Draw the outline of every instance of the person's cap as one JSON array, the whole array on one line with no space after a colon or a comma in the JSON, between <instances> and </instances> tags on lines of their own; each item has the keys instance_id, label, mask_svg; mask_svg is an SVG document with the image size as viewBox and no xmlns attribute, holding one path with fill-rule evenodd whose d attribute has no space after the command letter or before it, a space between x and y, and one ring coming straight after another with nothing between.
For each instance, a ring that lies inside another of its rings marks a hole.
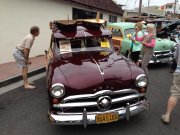
<instances>
[{"instance_id":1,"label":"person's cap","mask_svg":"<svg viewBox=\"0 0 180 135\"><path fill-rule=\"evenodd\" d=\"M155 25L153 23L149 23L148 25L147 23L147 27L155 29Z\"/></svg>"}]
</instances>

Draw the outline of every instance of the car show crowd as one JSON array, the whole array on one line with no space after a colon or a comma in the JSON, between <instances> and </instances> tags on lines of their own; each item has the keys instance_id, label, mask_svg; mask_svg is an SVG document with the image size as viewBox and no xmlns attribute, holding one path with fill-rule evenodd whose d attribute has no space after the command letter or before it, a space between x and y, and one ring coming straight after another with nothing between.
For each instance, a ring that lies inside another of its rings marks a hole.
<instances>
[{"instance_id":1,"label":"car show crowd","mask_svg":"<svg viewBox=\"0 0 180 135\"><path fill-rule=\"evenodd\" d=\"M146 26L146 32L143 31L143 23L139 22L137 22L134 28L134 32L128 37L131 41L131 44L129 50L131 54L131 59L137 66L142 68L142 69L148 78L148 64L149 64L154 52L154 48L156 45L156 28L155 24L149 22ZM13 54L16 61L20 68L22 68L22 74L24 81L24 88L27 89L34 89L36 88L32 83L28 81L27 75L28 71L28 64L32 64L29 60L29 56L30 50L33 44L35 37L39 35L39 27L35 26L32 26L30 30L30 34L27 35L16 47ZM161 118L164 123L168 124L170 121L170 116L172 111L176 105L179 97L180 97L180 51L179 47L180 41L180 33L177 33L176 36L177 45L175 49L174 54L173 64L174 74L173 83L170 89L171 96L170 96L168 100L166 112L163 114ZM140 54L141 56L141 62L139 62L140 60Z\"/></svg>"}]
</instances>

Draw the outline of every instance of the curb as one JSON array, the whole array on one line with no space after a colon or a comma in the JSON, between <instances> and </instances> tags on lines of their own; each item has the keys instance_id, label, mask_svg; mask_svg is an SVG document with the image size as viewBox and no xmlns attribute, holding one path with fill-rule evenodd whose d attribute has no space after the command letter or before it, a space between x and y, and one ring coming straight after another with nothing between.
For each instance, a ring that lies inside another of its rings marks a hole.
<instances>
[{"instance_id":1,"label":"curb","mask_svg":"<svg viewBox=\"0 0 180 135\"><path fill-rule=\"evenodd\" d=\"M18 82L18 81L22 80L22 75L19 75L12 77L5 80L0 81L0 88L1 88L8 85L12 83ZM28 77L30 77L36 75L40 73L42 73L46 71L46 68L44 67L40 67L42 68L39 68L35 70L33 70L28 73Z\"/></svg>"}]
</instances>

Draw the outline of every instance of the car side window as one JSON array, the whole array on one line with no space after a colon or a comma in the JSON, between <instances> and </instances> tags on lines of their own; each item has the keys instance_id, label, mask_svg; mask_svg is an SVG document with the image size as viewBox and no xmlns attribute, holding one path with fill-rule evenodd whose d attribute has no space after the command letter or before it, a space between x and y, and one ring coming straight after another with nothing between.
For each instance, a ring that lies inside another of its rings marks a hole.
<instances>
[{"instance_id":1,"label":"car side window","mask_svg":"<svg viewBox=\"0 0 180 135\"><path fill-rule=\"evenodd\" d=\"M112 30L112 36L121 37L122 37L122 33L120 29L114 28Z\"/></svg>"},{"instance_id":2,"label":"car side window","mask_svg":"<svg viewBox=\"0 0 180 135\"><path fill-rule=\"evenodd\" d=\"M86 47L96 47L100 46L100 42L94 37L92 37L87 39L86 40Z\"/></svg>"},{"instance_id":3,"label":"car side window","mask_svg":"<svg viewBox=\"0 0 180 135\"><path fill-rule=\"evenodd\" d=\"M70 41L71 45L71 48L81 48L81 40L79 39L75 39Z\"/></svg>"}]
</instances>

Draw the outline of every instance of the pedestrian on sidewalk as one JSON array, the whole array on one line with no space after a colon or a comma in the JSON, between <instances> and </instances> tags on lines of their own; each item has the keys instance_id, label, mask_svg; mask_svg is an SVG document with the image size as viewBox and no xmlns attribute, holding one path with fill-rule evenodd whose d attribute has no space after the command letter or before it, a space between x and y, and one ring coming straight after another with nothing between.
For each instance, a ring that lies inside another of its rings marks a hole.
<instances>
[{"instance_id":1,"label":"pedestrian on sidewalk","mask_svg":"<svg viewBox=\"0 0 180 135\"><path fill-rule=\"evenodd\" d=\"M178 101L178 100L180 97L180 46L178 45L175 53L175 57L177 62L177 66L175 71L173 75L174 75L173 82L173 83L170 89L171 96L169 97L167 105L166 113L161 116L163 117L161 117L163 122L167 124L170 122L170 117L171 113L176 105Z\"/></svg>"},{"instance_id":2,"label":"pedestrian on sidewalk","mask_svg":"<svg viewBox=\"0 0 180 135\"><path fill-rule=\"evenodd\" d=\"M147 30L148 34L143 38L145 39L141 42L142 46L143 44L141 52L142 56L142 63L141 67L144 71L147 76L148 76L148 65L150 61L151 57L152 58L154 50L154 47L156 43L155 36L156 35L155 26L154 24L150 23L151 24L147 24Z\"/></svg>"},{"instance_id":3,"label":"pedestrian on sidewalk","mask_svg":"<svg viewBox=\"0 0 180 135\"><path fill-rule=\"evenodd\" d=\"M142 46L141 41L143 41L144 36L144 32L142 31L143 27L143 24L141 22L137 22L135 25L134 31L135 30L133 34L131 34L133 35L128 38L131 40L132 40L131 45L131 58L134 63L138 66L139 66L139 57Z\"/></svg>"},{"instance_id":4,"label":"pedestrian on sidewalk","mask_svg":"<svg viewBox=\"0 0 180 135\"><path fill-rule=\"evenodd\" d=\"M13 55L18 65L22 70L22 74L24 82L24 88L27 89L34 89L36 88L30 81L29 83L27 75L28 73L28 65L31 64L31 60L30 62L29 57L30 50L34 42L36 36L38 36L40 32L40 30L38 26L32 26L30 29L30 34L26 35L22 41L17 45L16 46L16 47L13 52Z\"/></svg>"}]
</instances>

